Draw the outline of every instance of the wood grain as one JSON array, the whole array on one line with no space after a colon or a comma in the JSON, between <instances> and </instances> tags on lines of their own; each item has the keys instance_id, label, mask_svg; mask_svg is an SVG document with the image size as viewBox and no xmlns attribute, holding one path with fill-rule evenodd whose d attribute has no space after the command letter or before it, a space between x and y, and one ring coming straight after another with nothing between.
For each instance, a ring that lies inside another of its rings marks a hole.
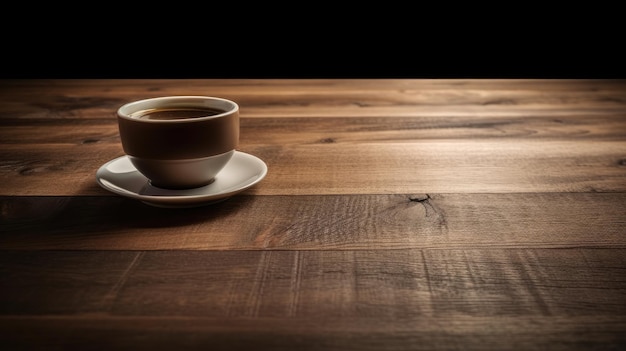
<instances>
[{"instance_id":1,"label":"wood grain","mask_svg":"<svg viewBox=\"0 0 626 351\"><path fill-rule=\"evenodd\" d=\"M87 80L11 80L0 82L0 118L0 159L0 195L63 195L67 194L104 195L106 191L94 186L94 174L100 165L123 154L115 119L115 110L128 100L163 94L199 94L218 95L234 99L241 105L242 119L240 150L257 155L266 161L270 169L267 179L249 193L259 195L362 194L396 193L551 192L626 191L626 120L625 116L626 96L625 81L616 80L322 80ZM47 94L32 96L33 89L45 89Z\"/></svg>"},{"instance_id":2,"label":"wood grain","mask_svg":"<svg viewBox=\"0 0 626 351\"><path fill-rule=\"evenodd\" d=\"M256 319L234 318L170 317L166 318L142 317L108 317L89 315L68 317L51 315L42 317L20 316L0 317L0 337L6 346L14 350L73 350L96 349L134 350L138 348L158 350L182 349L187 350L421 350L564 350L620 350L626 342L623 332L626 327L621 317L552 317L548 316L496 317L480 317L460 315L453 319L434 317L420 319L348 318L327 318L321 323L317 320L290 318L260 318Z\"/></svg>"},{"instance_id":3,"label":"wood grain","mask_svg":"<svg viewBox=\"0 0 626 351\"><path fill-rule=\"evenodd\" d=\"M626 341L623 335L625 306L624 250L586 249L511 249L477 250L288 251L258 252L156 251L4 251L0 257L0 281L4 282L0 295L4 303L0 315L0 337L8 346L46 348L83 347L98 339L98 346L122 348L149 346L161 349L169 347L287 349L291 348L370 349L391 348L408 349L518 349L533 348L578 349L583 343L586 349L616 349Z\"/></svg>"},{"instance_id":4,"label":"wood grain","mask_svg":"<svg viewBox=\"0 0 626 351\"><path fill-rule=\"evenodd\" d=\"M414 117L321 117L241 118L240 123L241 128L240 143L245 147L258 144L279 145L303 145L327 143L395 142L426 141L458 139L464 140L480 138L487 139L526 141L570 140L575 141L624 141L623 133L626 129L626 117L622 114L604 115L590 114L579 116L571 116L556 118L548 116L522 115L516 117L501 115L497 116L431 117L418 116ZM111 144L121 146L117 124L114 115L97 119L87 119L73 118L55 119L43 118L25 120L17 118L0 118L0 141L5 144L64 144L71 145L94 144Z\"/></svg>"},{"instance_id":5,"label":"wood grain","mask_svg":"<svg viewBox=\"0 0 626 351\"><path fill-rule=\"evenodd\" d=\"M398 319L434 316L453 318L460 315L480 317L499 316L624 316L626 306L623 302L626 285L624 249L437 249L304 251L2 251L0 270L3 283L1 315L78 315L180 317L234 317L249 318L298 317L321 321L327 317L356 317Z\"/></svg>"},{"instance_id":6,"label":"wood grain","mask_svg":"<svg viewBox=\"0 0 626 351\"><path fill-rule=\"evenodd\" d=\"M626 345L626 80L554 79L33 79L0 81L0 346L1 350L207 350L623 350ZM137 99L169 95L209 95L229 98L240 104L241 122L240 150L261 157L270 168L267 177L255 186L217 205L187 209L160 209L110 193L96 184L95 173L102 164L123 154L114 113L121 105Z\"/></svg>"},{"instance_id":7,"label":"wood grain","mask_svg":"<svg viewBox=\"0 0 626 351\"><path fill-rule=\"evenodd\" d=\"M474 248L568 248L577 247L626 248L623 238L626 215L626 193L549 193L487 194L424 194L412 193L392 195L237 196L219 204L199 208L174 210L152 207L136 201L115 196L99 197L1 197L0 247L4 249L105 250L271 250L294 249L308 250L331 249Z\"/></svg>"},{"instance_id":8,"label":"wood grain","mask_svg":"<svg viewBox=\"0 0 626 351\"><path fill-rule=\"evenodd\" d=\"M626 192L626 141L565 141L525 142L482 140L416 141L388 143L380 142L340 144L328 143L289 146L273 145L242 146L239 150L258 156L266 162L269 170L263 182L254 187L254 194L263 195L358 194L411 193L486 193L533 192ZM119 145L96 145L92 144L70 145L32 145L26 149L20 145L7 144L0 152L3 162L0 172L0 195L107 195L107 191L96 186L95 173L101 165L124 154Z\"/></svg>"},{"instance_id":9,"label":"wood grain","mask_svg":"<svg viewBox=\"0 0 626 351\"><path fill-rule=\"evenodd\" d=\"M0 83L0 105L3 117L19 116L26 119L35 117L60 118L72 117L87 118L109 116L121 105L136 99L168 95L217 95L239 102L243 117L259 117L382 116L391 113L396 116L485 115L493 113L516 114L523 111L530 115L577 115L591 113L622 113L626 99L625 80L491 79L274 79L190 79L183 80L134 79L55 79L49 80L5 80ZM46 91L44 95L34 95L32 91Z\"/></svg>"}]
</instances>

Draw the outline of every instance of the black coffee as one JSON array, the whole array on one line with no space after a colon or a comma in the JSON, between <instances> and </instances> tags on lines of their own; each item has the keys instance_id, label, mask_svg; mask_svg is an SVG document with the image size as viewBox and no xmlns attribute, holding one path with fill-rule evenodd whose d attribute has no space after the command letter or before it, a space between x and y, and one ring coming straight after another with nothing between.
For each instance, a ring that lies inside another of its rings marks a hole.
<instances>
[{"instance_id":1,"label":"black coffee","mask_svg":"<svg viewBox=\"0 0 626 351\"><path fill-rule=\"evenodd\" d=\"M181 107L179 108L160 108L144 110L133 113L130 116L134 118L156 120L173 120L195 118L211 116L225 112L222 110L207 108L193 108Z\"/></svg>"}]
</instances>

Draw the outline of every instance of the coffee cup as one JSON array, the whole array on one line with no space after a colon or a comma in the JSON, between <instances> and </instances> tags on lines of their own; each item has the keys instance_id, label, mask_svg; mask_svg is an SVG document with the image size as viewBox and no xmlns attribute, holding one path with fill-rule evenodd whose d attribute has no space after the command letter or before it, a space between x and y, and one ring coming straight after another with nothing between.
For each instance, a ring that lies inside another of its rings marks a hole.
<instances>
[{"instance_id":1,"label":"coffee cup","mask_svg":"<svg viewBox=\"0 0 626 351\"><path fill-rule=\"evenodd\" d=\"M135 168L147 178L153 186L169 189L186 189L200 187L210 184L229 161L234 154L239 142L239 106L235 102L223 98L207 96L165 96L128 102L117 110L117 119L122 147Z\"/></svg>"}]
</instances>

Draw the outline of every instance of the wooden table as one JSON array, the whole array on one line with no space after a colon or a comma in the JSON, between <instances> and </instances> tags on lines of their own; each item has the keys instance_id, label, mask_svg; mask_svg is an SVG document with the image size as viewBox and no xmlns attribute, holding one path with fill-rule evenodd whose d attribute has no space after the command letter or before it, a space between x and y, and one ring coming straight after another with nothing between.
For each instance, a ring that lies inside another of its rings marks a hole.
<instances>
[{"instance_id":1,"label":"wooden table","mask_svg":"<svg viewBox=\"0 0 626 351\"><path fill-rule=\"evenodd\" d=\"M244 79L150 80L126 79L66 80L0 80L0 348L4 350L128 349L417 350L613 350L626 345L626 82L621 80L353 79ZM240 151L262 158L269 170L263 181L219 204L185 209L163 209L112 193L97 185L95 173L103 163L123 155L115 117L116 108L131 100L166 95L212 95L232 99L241 105Z\"/></svg>"}]
</instances>

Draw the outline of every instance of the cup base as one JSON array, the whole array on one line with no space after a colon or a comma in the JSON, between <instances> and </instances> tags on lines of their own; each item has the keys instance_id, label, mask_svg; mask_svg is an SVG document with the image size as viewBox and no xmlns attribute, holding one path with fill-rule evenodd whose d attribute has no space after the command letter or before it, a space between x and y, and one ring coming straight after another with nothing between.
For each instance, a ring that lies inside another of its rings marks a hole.
<instances>
[{"instance_id":1,"label":"cup base","mask_svg":"<svg viewBox=\"0 0 626 351\"><path fill-rule=\"evenodd\" d=\"M230 160L234 154L235 149L225 153L204 158L177 160L163 160L147 159L135 157L129 155L129 159L138 171L148 178L151 184L156 187L166 189L190 189L205 186L210 184L214 181L216 176Z\"/></svg>"}]
</instances>

